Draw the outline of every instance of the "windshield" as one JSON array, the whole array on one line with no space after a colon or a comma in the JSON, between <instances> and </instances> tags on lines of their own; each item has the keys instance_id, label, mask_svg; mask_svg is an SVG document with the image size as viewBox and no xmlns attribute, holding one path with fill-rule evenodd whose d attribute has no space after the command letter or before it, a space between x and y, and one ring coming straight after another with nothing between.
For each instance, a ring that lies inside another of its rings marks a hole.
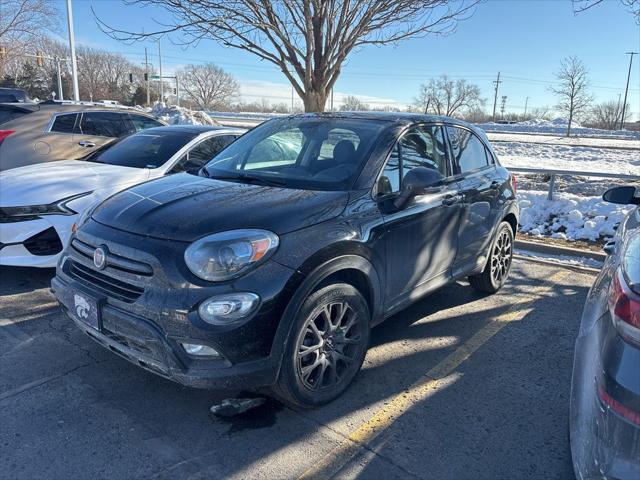
<instances>
[{"instance_id":1,"label":"windshield","mask_svg":"<svg viewBox=\"0 0 640 480\"><path fill-rule=\"evenodd\" d=\"M362 119L322 117L296 117L268 121L243 136L220 153L203 169L202 174L213 178L294 188L324 190L346 190L351 187L368 158L375 141L386 124L382 121Z\"/></svg>"},{"instance_id":2,"label":"windshield","mask_svg":"<svg viewBox=\"0 0 640 480\"><path fill-rule=\"evenodd\" d=\"M132 135L110 144L105 148L85 158L86 161L136 168L147 168L154 169L159 167L165 163L177 152L190 141L197 136L197 133L156 130L152 132L147 131Z\"/></svg>"}]
</instances>

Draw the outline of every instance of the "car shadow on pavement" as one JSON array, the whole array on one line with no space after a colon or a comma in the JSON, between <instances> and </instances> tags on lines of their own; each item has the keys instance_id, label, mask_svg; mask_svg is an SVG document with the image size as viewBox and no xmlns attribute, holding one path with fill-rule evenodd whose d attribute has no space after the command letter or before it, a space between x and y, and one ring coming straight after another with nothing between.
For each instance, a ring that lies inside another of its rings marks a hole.
<instances>
[{"instance_id":1,"label":"car shadow on pavement","mask_svg":"<svg viewBox=\"0 0 640 480\"><path fill-rule=\"evenodd\" d=\"M7 295L12 295L29 292L35 290L49 287L51 280L55 275L55 268L43 268L0 266L0 297Z\"/></svg>"},{"instance_id":2,"label":"car shadow on pavement","mask_svg":"<svg viewBox=\"0 0 640 480\"><path fill-rule=\"evenodd\" d=\"M51 361L65 374L1 401L2 443L11 440L9 477L24 477L47 474L53 477L100 477L108 470L110 478L205 478L294 477L325 453L327 444L336 446L352 428L367 420L379 406L407 388L489 322L511 309L514 297L527 293L544 278L517 271L501 293L488 298L461 284L453 284L417 302L373 330L371 348L362 371L340 399L322 408L309 411L293 410L271 401L253 412L228 420L209 415L210 405L237 392L212 392L186 388L147 372L107 352L75 330L65 318L28 320L30 331L61 327L42 339L39 356L20 351L10 364L29 373L41 363ZM469 361L459 367L463 378L425 401L413 405L372 447L376 453L360 465L362 478L380 478L380 473L389 471L388 478L439 472L432 478L495 477L511 471L514 477L545 473L554 478L566 473L567 454L555 435L531 434L537 417L542 415L547 432L565 420L573 339L577 328L577 317L558 322L556 312L583 305L586 289L566 280L535 302L532 311L520 321L506 327ZM545 470L537 470L522 452L536 451L532 461L544 461L539 452L555 448L558 461ZM19 287L26 291L49 280L38 274ZM507 452L507 441L507 437L518 454ZM560 462L564 466L562 472L552 471ZM486 464L488 476L477 469ZM500 471L500 461L511 464ZM67 336L72 345L61 345ZM485 458L495 453L503 458ZM486 445L498 440L496 448ZM553 372L562 367L562 375Z\"/></svg>"}]
</instances>

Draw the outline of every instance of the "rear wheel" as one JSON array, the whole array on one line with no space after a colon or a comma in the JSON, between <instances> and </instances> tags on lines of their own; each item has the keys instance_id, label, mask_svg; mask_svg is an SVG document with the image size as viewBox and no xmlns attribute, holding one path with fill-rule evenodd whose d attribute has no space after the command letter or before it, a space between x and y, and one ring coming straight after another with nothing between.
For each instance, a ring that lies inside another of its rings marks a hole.
<instances>
[{"instance_id":1,"label":"rear wheel","mask_svg":"<svg viewBox=\"0 0 640 480\"><path fill-rule=\"evenodd\" d=\"M322 405L331 401L343 393L360 369L368 347L370 314L366 301L357 289L348 284L336 283L324 287L312 293L303 303L293 324L285 349L282 367L277 383L273 388L274 394L287 404L307 408Z\"/></svg>"},{"instance_id":2,"label":"rear wheel","mask_svg":"<svg viewBox=\"0 0 640 480\"><path fill-rule=\"evenodd\" d=\"M493 240L489 257L483 271L477 275L470 276L469 281L472 287L479 291L490 293L496 293L505 283L511 268L513 253L514 235L511 226L508 222L502 222L499 227Z\"/></svg>"}]
</instances>

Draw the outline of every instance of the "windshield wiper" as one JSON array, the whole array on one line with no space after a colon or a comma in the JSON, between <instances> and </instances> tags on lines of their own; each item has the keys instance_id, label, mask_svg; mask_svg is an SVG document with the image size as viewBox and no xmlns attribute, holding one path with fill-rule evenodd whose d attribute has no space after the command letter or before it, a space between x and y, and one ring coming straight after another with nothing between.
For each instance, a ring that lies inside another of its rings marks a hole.
<instances>
[{"instance_id":1,"label":"windshield wiper","mask_svg":"<svg viewBox=\"0 0 640 480\"><path fill-rule=\"evenodd\" d=\"M238 181L251 184L256 184L276 187L280 187L287 186L287 182L280 180L272 179L261 177L247 175L246 173L241 173L230 175L225 174L221 175L216 174L212 175L207 170L207 176L214 179L223 180Z\"/></svg>"}]
</instances>

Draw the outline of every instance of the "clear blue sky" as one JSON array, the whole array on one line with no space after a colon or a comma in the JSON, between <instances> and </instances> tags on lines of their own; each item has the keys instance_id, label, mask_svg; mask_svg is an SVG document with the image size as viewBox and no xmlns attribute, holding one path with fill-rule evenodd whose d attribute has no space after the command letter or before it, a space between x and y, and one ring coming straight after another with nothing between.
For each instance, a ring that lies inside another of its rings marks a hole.
<instances>
[{"instance_id":1,"label":"clear blue sky","mask_svg":"<svg viewBox=\"0 0 640 480\"><path fill-rule=\"evenodd\" d=\"M583 13L575 15L571 0L490 0L479 6L473 17L459 24L456 33L442 37L433 36L409 40L396 46L368 47L352 54L336 87L336 92L366 96L372 101L392 101L409 104L418 92L419 85L431 77L445 73L453 77L463 77L480 86L490 109L493 97L493 81L500 70L504 80L500 87L500 95L507 95L507 110L521 113L528 95L530 108L544 105L553 106L556 100L548 90L562 57L576 55L589 67L593 93L598 101L618 99L618 94L624 92L629 58L625 51L640 51L640 28L626 9L618 0L609 0ZM215 62L237 77L245 100L255 100L257 96L264 96L274 102L290 102L290 90L282 74L274 67L243 51L221 47L209 41L185 48L163 40L163 67L168 71L188 63ZM91 6L103 21L118 28L151 31L156 28L153 20L168 20L166 13L160 9L127 6L120 0L73 0L77 42L122 53L133 61L142 62L145 45L149 48L151 62L157 63L157 47L151 42L128 45L115 41L100 31L91 12ZM640 111L640 58L635 56L628 100L636 120ZM60 4L62 35L67 34L63 0L56 0Z\"/></svg>"}]
</instances>

